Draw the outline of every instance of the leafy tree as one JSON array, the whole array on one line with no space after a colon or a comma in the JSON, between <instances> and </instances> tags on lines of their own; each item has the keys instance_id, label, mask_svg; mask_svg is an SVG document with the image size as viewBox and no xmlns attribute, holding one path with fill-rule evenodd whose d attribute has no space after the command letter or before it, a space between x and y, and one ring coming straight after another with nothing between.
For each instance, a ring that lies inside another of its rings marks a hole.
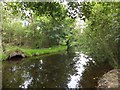
<instances>
[{"instance_id":1,"label":"leafy tree","mask_svg":"<svg viewBox=\"0 0 120 90\"><path fill-rule=\"evenodd\" d=\"M119 55L119 38L120 32L119 27L120 29L119 20L119 3L96 3L92 8L91 13L89 19L90 20L86 20L87 25L85 29L84 30L83 34L81 36L82 38L80 40L80 49L84 51L84 52L88 54L97 62L108 62L115 67L119 66L118 65Z\"/></svg>"},{"instance_id":2,"label":"leafy tree","mask_svg":"<svg viewBox=\"0 0 120 90\"><path fill-rule=\"evenodd\" d=\"M62 44L63 45L66 40L72 36L71 32L73 32L74 26L74 19L72 19L69 17L67 15L66 11L67 11L63 5L59 3L53 2L16 2L12 3L9 2L5 3L4 7L7 12L11 14L11 17L7 18L7 16L3 16L5 17L4 30L4 32L8 34L4 35L4 41L7 43L12 43L16 45L20 44L20 46L22 45L27 46L33 48L40 48L49 47ZM23 27L20 23L19 26L15 20L17 18L18 21L19 19L19 22L24 21L28 23L30 23L29 24ZM13 16L15 15L17 17L14 18ZM11 21L14 22L12 25ZM14 27L14 26L18 26L19 27ZM10 40L11 38L12 40L12 41ZM30 43L33 42L32 44ZM19 15L20 13L20 17Z\"/></svg>"}]
</instances>

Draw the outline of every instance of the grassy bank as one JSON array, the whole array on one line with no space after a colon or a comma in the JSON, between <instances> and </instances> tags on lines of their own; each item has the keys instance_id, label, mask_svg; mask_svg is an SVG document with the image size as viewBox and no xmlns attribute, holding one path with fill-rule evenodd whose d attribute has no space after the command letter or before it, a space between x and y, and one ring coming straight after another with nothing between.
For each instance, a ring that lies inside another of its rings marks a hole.
<instances>
[{"instance_id":1,"label":"grassy bank","mask_svg":"<svg viewBox=\"0 0 120 90\"><path fill-rule=\"evenodd\" d=\"M65 51L67 47L65 46L59 46L47 48L37 49L33 49L23 48L17 47L13 46L15 47L6 47L6 49L5 53L1 53L0 56L2 57L1 60L6 60L9 56L11 54L17 51L19 51L23 53L26 57L35 56L46 54L50 54L59 52L64 51Z\"/></svg>"}]
</instances>

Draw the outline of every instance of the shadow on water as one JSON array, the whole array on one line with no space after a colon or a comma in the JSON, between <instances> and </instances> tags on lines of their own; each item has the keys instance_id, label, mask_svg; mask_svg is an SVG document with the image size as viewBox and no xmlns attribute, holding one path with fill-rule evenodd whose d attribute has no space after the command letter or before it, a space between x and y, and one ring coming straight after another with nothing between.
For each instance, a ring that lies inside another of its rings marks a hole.
<instances>
[{"instance_id":1,"label":"shadow on water","mask_svg":"<svg viewBox=\"0 0 120 90\"><path fill-rule=\"evenodd\" d=\"M106 63L99 63L99 66L98 64L94 64L90 62L89 63L89 64L85 66L85 70L82 72L82 76L80 81L80 85L81 83L82 87L87 88L94 87L92 88L97 88L98 84L98 81L103 75L104 74L110 70L113 69L111 66Z\"/></svg>"},{"instance_id":2,"label":"shadow on water","mask_svg":"<svg viewBox=\"0 0 120 90\"><path fill-rule=\"evenodd\" d=\"M24 59L20 61L15 60L16 62L9 60L3 62L3 81L2 79L3 88L77 88L84 87L82 88L89 86L87 87L92 88L96 86L97 79L95 78L98 77L102 74L97 72L100 72L102 71L105 72L109 70L109 69L105 67L97 67L99 68L97 71L96 66L98 65L94 66L91 66L87 63L91 61L93 63L91 58L86 59L86 55L85 55L81 53L73 54L69 54L60 53L62 54L58 54L43 56L39 57L25 58ZM97 74L95 73L99 73ZM84 67L85 66L87 67Z\"/></svg>"}]
</instances>

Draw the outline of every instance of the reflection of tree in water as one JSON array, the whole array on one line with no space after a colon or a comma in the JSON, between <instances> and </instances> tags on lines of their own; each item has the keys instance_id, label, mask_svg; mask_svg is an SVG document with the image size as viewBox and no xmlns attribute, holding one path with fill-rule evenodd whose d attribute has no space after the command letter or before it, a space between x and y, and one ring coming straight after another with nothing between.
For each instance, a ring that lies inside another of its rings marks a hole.
<instances>
[{"instance_id":1,"label":"reflection of tree in water","mask_svg":"<svg viewBox=\"0 0 120 90\"><path fill-rule=\"evenodd\" d=\"M95 88L97 85L97 83L100 77L105 73L112 69L113 68L109 65L105 63L101 63L94 65L93 63L89 62L90 63L86 66L84 67L86 67L84 72L83 73L81 77L80 84L81 84L83 88Z\"/></svg>"},{"instance_id":2,"label":"reflection of tree in water","mask_svg":"<svg viewBox=\"0 0 120 90\"><path fill-rule=\"evenodd\" d=\"M46 57L43 58L43 63L41 67L42 67L42 71L41 69L38 69L39 74L36 74L41 76L39 77L35 75L33 75L34 79L33 80L33 84L29 87L42 87L53 88L57 87L55 88L63 87L67 87L68 78L70 73L71 73L72 70L69 69L71 69L69 65L69 63L73 60L71 59L72 60L69 59L68 61L67 56L60 54L62 55L53 55ZM41 80L35 80L39 78Z\"/></svg>"},{"instance_id":3,"label":"reflection of tree in water","mask_svg":"<svg viewBox=\"0 0 120 90\"><path fill-rule=\"evenodd\" d=\"M43 87L52 88L67 87L67 83L69 82L70 73L71 75L73 72L72 66L69 65L72 63L73 63L73 56L70 57L64 54L55 54L57 55L52 55L44 57L39 57L41 58L35 59L27 60L23 62L22 61L17 64L16 62L12 62L11 64L8 63L4 64L3 73L3 87L20 87L39 88Z\"/></svg>"}]
</instances>

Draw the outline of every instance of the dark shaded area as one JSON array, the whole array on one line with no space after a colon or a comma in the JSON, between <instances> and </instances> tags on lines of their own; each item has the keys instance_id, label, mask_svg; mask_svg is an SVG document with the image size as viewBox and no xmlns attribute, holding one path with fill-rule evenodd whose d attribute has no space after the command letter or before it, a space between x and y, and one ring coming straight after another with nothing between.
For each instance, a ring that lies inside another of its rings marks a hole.
<instances>
[{"instance_id":1,"label":"dark shaded area","mask_svg":"<svg viewBox=\"0 0 120 90\"><path fill-rule=\"evenodd\" d=\"M23 56L21 55L16 55L8 59L6 60L8 61L16 61L24 59L23 58Z\"/></svg>"},{"instance_id":2,"label":"dark shaded area","mask_svg":"<svg viewBox=\"0 0 120 90\"><path fill-rule=\"evenodd\" d=\"M84 88L91 88L89 87L97 88L98 84L98 81L102 76L104 74L110 70L113 69L108 63L100 63L96 64L90 63L92 64L87 64L89 65L85 66L86 68L82 75L82 77L80 83Z\"/></svg>"},{"instance_id":3,"label":"dark shaded area","mask_svg":"<svg viewBox=\"0 0 120 90\"><path fill-rule=\"evenodd\" d=\"M7 61L3 62L3 80L3 88L36 88L61 88L66 87L67 89L67 83L69 82L70 76L71 75L76 72L74 70L70 65L73 61L74 60L72 60L74 56L71 56L70 58L65 54L56 54L54 55L46 56L30 58L26 58L20 62Z\"/></svg>"},{"instance_id":4,"label":"dark shaded area","mask_svg":"<svg viewBox=\"0 0 120 90\"><path fill-rule=\"evenodd\" d=\"M15 59L11 61L11 59L3 62L3 69L2 67L3 75L3 81L2 79L3 88L41 88L68 88L68 84L71 80L71 76L75 75L77 76L76 66L75 65L79 59L79 57L78 56L74 62L73 58L76 57L75 54L55 54L53 55L48 55L39 57L35 57L20 59L22 61L18 61L18 57L22 58L19 56L12 58ZM89 62L87 66L85 66L85 70L80 77L80 79L78 83L80 88L82 84L83 89L84 88L94 88L97 86L97 82L102 75L111 69L107 63L102 64L104 63L93 65L95 64L90 63ZM78 65L80 65L81 64L76 64ZM17 62L14 62L15 61Z\"/></svg>"}]
</instances>

